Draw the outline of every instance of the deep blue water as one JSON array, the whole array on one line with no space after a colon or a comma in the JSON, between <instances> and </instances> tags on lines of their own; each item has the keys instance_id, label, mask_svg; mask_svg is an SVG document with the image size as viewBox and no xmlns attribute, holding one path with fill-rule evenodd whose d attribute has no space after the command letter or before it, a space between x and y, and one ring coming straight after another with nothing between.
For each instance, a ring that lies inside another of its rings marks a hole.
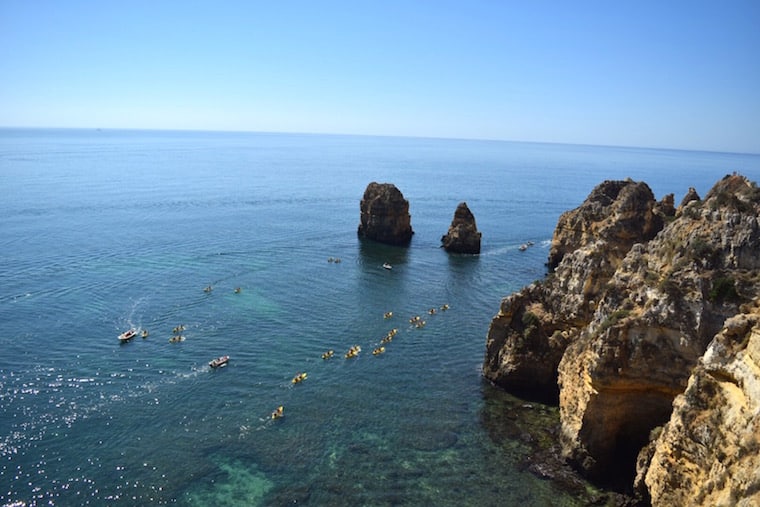
<instances>
[{"instance_id":1,"label":"deep blue water","mask_svg":"<svg viewBox=\"0 0 760 507\"><path fill-rule=\"evenodd\" d=\"M629 178L648 182L658 199L672 191L677 204L691 185L703 196L716 181L733 170L760 181L760 156L642 149L452 140L277 134L0 129L0 503L75 505L281 505L575 505L575 498L524 470L525 443L503 428L521 419L520 407L556 419L556 409L523 404L483 382L480 372L488 326L503 296L543 276L549 241L560 212L577 206L601 180ZM390 247L358 240L359 200L370 181L393 182L409 201L415 235L409 248ZM467 201L483 235L481 256L449 256L438 247L459 201ZM132 326L150 331L149 337L120 345L116 335ZM372 356L372 350L393 327L399 330L383 355ZM206 362L224 353L232 356L228 366L212 372ZM168 343L174 326L185 324L184 343ZM357 359L342 356L355 343L363 348ZM273 422L268 415L282 404L286 416ZM408 324L415 314L428 322L420 330ZM305 370L309 378L295 386L290 378ZM430 316L427 310L445 304L451 309ZM530 239L536 245L522 253L517 246ZM334 348L335 358L323 362L321 353Z\"/></svg>"}]
</instances>

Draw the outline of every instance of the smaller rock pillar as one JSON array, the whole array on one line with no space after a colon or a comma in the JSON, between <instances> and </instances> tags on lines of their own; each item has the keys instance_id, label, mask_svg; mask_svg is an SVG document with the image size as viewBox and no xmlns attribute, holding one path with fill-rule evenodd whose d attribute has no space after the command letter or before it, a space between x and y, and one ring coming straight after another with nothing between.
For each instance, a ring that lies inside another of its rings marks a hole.
<instances>
[{"instance_id":1,"label":"smaller rock pillar","mask_svg":"<svg viewBox=\"0 0 760 507\"><path fill-rule=\"evenodd\" d=\"M454 253L473 254L480 254L481 234L477 229L475 218L465 202L461 202L457 207L451 224L446 235L441 237L442 246L446 251Z\"/></svg>"}]
</instances>

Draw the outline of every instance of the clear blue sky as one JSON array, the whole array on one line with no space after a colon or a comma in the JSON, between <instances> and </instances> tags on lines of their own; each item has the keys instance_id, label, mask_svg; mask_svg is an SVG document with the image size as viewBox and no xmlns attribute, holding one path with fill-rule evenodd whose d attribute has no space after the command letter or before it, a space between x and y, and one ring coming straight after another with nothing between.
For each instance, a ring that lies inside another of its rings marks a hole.
<instances>
[{"instance_id":1,"label":"clear blue sky","mask_svg":"<svg viewBox=\"0 0 760 507\"><path fill-rule=\"evenodd\" d=\"M270 131L474 138L679 148L760 153L760 0L563 1L503 0L200 1L0 0L0 126L32 126Z\"/></svg>"}]
</instances>

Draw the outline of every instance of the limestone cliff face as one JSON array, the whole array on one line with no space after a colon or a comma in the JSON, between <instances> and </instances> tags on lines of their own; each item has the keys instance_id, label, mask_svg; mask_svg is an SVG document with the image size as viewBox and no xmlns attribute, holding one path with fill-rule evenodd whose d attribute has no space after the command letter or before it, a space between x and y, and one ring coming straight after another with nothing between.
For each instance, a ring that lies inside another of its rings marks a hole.
<instances>
[{"instance_id":1,"label":"limestone cliff face","mask_svg":"<svg viewBox=\"0 0 760 507\"><path fill-rule=\"evenodd\" d=\"M673 398L685 389L691 370L725 320L738 312L738 303L759 294L756 277L760 250L760 233L757 216L757 202L741 201L745 193L757 200L757 192L742 177L730 177L716 184L702 204L695 200L687 204L678 220L673 221L652 241L632 247L610 281L592 320L564 355L558 369L562 420L562 443L567 456L593 477L602 477L619 467L618 474L630 475L639 449L644 445L652 428L665 422L670 415Z\"/></svg>"},{"instance_id":2,"label":"limestone cliff face","mask_svg":"<svg viewBox=\"0 0 760 507\"><path fill-rule=\"evenodd\" d=\"M441 238L442 246L446 251L455 253L476 254L480 254L481 234L477 229L475 218L465 202L461 202L456 208L452 222L446 235Z\"/></svg>"},{"instance_id":3,"label":"limestone cliff face","mask_svg":"<svg viewBox=\"0 0 760 507\"><path fill-rule=\"evenodd\" d=\"M712 341L690 377L685 392L676 398L669 421L649 447L640 456L638 482L644 481L653 505L668 505L753 506L760 505L760 303L747 313L735 316L726 321L723 329Z\"/></svg>"},{"instance_id":4,"label":"limestone cliff face","mask_svg":"<svg viewBox=\"0 0 760 507\"><path fill-rule=\"evenodd\" d=\"M534 284L502 300L500 311L492 321L488 335L484 375L496 384L516 392L528 392L543 397L557 397L557 367L567 346L577 338L581 330L591 321L599 299L606 289L607 284L632 244L652 238L662 227L663 218L653 212L657 202L647 184L629 181L607 181L596 187L580 207L561 216L553 237L548 264L555 271L543 281Z\"/></svg>"},{"instance_id":5,"label":"limestone cliff face","mask_svg":"<svg viewBox=\"0 0 760 507\"><path fill-rule=\"evenodd\" d=\"M629 181L606 181L595 188L580 207L561 215L552 240L548 264L550 270L554 270L565 256L581 247L593 245L598 240L605 241L604 250L620 260L633 244L651 239L663 226L662 218L652 212L656 204L650 188L644 183Z\"/></svg>"},{"instance_id":6,"label":"limestone cliff face","mask_svg":"<svg viewBox=\"0 0 760 507\"><path fill-rule=\"evenodd\" d=\"M656 205L646 185L632 182L606 182L595 189L581 207L560 217L549 260L556 270L544 280L504 299L489 331L484 374L495 383L516 391L529 382L558 386L561 421L561 443L564 455L589 476L619 488L631 489L638 451L647 444L652 429L669 421L673 400L686 389L693 369L727 319L739 313L741 305L760 296L760 190L745 178L734 175L719 181L703 200L689 199L673 215L667 203Z\"/></svg>"},{"instance_id":7,"label":"limestone cliff face","mask_svg":"<svg viewBox=\"0 0 760 507\"><path fill-rule=\"evenodd\" d=\"M358 228L359 236L383 243L395 245L408 245L412 236L411 218L409 212L409 204L402 194L393 184L372 182L367 186L360 204L360 224Z\"/></svg>"}]
</instances>

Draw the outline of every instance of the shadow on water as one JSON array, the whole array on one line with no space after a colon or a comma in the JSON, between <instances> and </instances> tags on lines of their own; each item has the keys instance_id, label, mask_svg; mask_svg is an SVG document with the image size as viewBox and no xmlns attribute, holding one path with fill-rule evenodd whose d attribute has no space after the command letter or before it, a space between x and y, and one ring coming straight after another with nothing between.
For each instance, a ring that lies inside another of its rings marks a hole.
<instances>
[{"instance_id":1,"label":"shadow on water","mask_svg":"<svg viewBox=\"0 0 760 507\"><path fill-rule=\"evenodd\" d=\"M453 253L447 252L448 256L448 262L451 269L456 271L465 270L470 268L474 265L478 264L480 260L480 255L474 254L465 254Z\"/></svg>"},{"instance_id":2,"label":"shadow on water","mask_svg":"<svg viewBox=\"0 0 760 507\"><path fill-rule=\"evenodd\" d=\"M475 286L480 282L480 255L460 254L446 252L447 260L447 283L449 290L462 291ZM442 253L445 250L441 249Z\"/></svg>"},{"instance_id":3,"label":"shadow on water","mask_svg":"<svg viewBox=\"0 0 760 507\"><path fill-rule=\"evenodd\" d=\"M394 268L405 265L408 261L409 247L388 245L370 240L359 238L359 263L366 268L382 268L383 264L388 263Z\"/></svg>"}]
</instances>

